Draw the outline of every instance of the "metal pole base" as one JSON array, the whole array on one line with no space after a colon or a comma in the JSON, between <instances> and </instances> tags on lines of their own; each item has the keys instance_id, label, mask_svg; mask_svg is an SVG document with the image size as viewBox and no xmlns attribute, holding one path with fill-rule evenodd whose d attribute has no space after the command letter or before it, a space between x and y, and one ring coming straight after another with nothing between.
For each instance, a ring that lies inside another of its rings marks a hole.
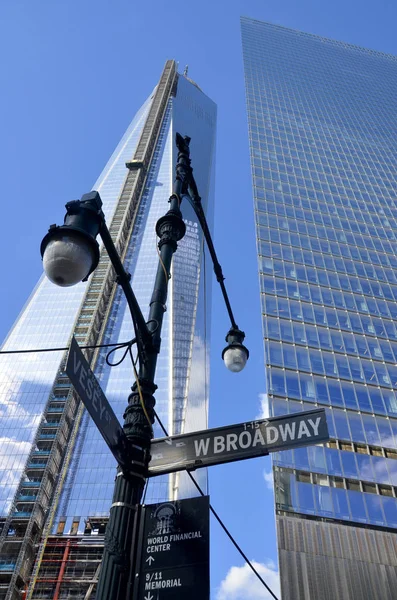
<instances>
[{"instance_id":1,"label":"metal pole base","mask_svg":"<svg viewBox=\"0 0 397 600\"><path fill-rule=\"evenodd\" d=\"M136 514L144 489L145 481L142 477L129 474L124 475L119 468L117 475L114 494L105 537L105 547L96 594L96 600L126 600L126 591L131 571L131 549L133 542Z\"/></svg>"}]
</instances>

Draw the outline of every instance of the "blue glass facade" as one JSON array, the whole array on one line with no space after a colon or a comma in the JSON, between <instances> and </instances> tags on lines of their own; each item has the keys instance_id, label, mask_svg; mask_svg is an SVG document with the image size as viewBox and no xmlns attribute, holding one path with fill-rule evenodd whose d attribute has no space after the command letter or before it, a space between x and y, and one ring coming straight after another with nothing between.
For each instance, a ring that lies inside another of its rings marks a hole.
<instances>
[{"instance_id":1,"label":"blue glass facade","mask_svg":"<svg viewBox=\"0 0 397 600\"><path fill-rule=\"evenodd\" d=\"M278 453L274 458L276 515L319 517L341 522L393 529L397 527L397 326L397 221L396 166L397 112L395 101L397 90L397 57L391 56L243 17L242 32L248 116L264 334L267 390L272 416L322 406L326 408L331 441L325 445Z\"/></svg>"},{"instance_id":2,"label":"blue glass facade","mask_svg":"<svg viewBox=\"0 0 397 600\"><path fill-rule=\"evenodd\" d=\"M0 355L0 522L0 566L5 563L10 580L0 582L0 597L28 578L33 559L29 544L38 542L42 531L40 551L44 551L48 535L83 535L89 519L106 518L112 501L116 463L93 422L82 406L78 408L64 370L65 352L53 352L45 354ZM174 61L168 61L158 86L136 115L93 188L101 194L106 221L132 278L132 285L144 314L148 312L158 261L155 223L168 209L176 165L175 132L191 136L191 155L204 207L211 221L213 199L216 119L216 106L191 80L176 73ZM187 233L179 245L172 265L169 293L162 333L162 346L156 373L156 410L168 432L174 434L207 427L208 384L209 284L210 273L205 271L203 238L196 218L187 200L181 206ZM70 288L58 288L42 277L2 347L6 350L67 346L72 332L81 345L87 344L93 331L102 344L122 342L134 338L131 318L124 296L111 277L109 286L106 279L109 259L102 255L98 268L89 281ZM92 357L95 374L121 423L134 379L131 363L128 359L113 369L106 364L106 350L101 350ZM191 496L192 490L183 476L163 476L151 479L146 495L146 503ZM142 148L142 155L149 163L144 175L129 171L125 164L137 157ZM39 598L50 597L53 592L45 582L37 592ZM123 196L134 198L135 187L138 200L131 211L132 200L125 201ZM206 472L203 468L200 473L201 485L206 489ZM163 437L161 429L155 424L154 437ZM39 551L36 566L40 567L42 556ZM133 223L122 229L127 218Z\"/></svg>"}]
</instances>

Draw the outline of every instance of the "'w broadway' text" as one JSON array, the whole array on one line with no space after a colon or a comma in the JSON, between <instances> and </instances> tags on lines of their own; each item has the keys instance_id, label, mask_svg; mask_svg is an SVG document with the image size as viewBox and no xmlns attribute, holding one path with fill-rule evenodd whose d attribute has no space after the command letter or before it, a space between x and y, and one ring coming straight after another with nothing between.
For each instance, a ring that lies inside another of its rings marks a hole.
<instances>
[{"instance_id":1,"label":"'w broadway' text","mask_svg":"<svg viewBox=\"0 0 397 600\"><path fill-rule=\"evenodd\" d=\"M318 435L318 430L321 420L321 416L312 419L310 418L297 422L287 423L280 423L275 426L264 423L260 425L252 431L245 430L239 433L226 433L222 435L204 437L200 439L195 439L194 444L196 457L207 456L208 452L213 454L243 450L250 448L258 448L262 447L267 448L273 445L277 445L281 442L285 443L309 439Z\"/></svg>"}]
</instances>

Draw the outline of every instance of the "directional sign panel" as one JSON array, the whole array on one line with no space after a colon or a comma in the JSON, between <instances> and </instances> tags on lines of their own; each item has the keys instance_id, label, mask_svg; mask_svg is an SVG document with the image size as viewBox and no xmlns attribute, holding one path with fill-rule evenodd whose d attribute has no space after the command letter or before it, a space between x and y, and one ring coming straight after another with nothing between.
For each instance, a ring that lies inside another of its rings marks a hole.
<instances>
[{"instance_id":1,"label":"directional sign panel","mask_svg":"<svg viewBox=\"0 0 397 600\"><path fill-rule=\"evenodd\" d=\"M153 476L177 471L185 469L191 469L256 457L281 450L323 442L329 440L325 409L316 409L311 411L296 413L268 419L249 422L170 437L153 440L151 446L151 461L149 465L149 475Z\"/></svg>"},{"instance_id":2,"label":"directional sign panel","mask_svg":"<svg viewBox=\"0 0 397 600\"><path fill-rule=\"evenodd\" d=\"M127 438L120 424L88 363L78 345L74 337L72 337L66 368L66 372L79 396L119 464L123 465L126 459Z\"/></svg>"},{"instance_id":3,"label":"directional sign panel","mask_svg":"<svg viewBox=\"0 0 397 600\"><path fill-rule=\"evenodd\" d=\"M142 600L209 600L209 497L200 497L186 500L149 505L143 507L140 547L141 549L140 568L136 578L133 600Z\"/></svg>"}]
</instances>

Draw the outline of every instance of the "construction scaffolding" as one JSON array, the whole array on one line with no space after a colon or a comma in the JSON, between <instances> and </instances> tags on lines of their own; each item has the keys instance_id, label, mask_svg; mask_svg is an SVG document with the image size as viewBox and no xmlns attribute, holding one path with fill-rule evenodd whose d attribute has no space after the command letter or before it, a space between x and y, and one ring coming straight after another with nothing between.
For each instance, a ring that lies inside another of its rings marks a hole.
<instances>
[{"instance_id":1,"label":"construction scaffolding","mask_svg":"<svg viewBox=\"0 0 397 600\"><path fill-rule=\"evenodd\" d=\"M72 599L77 600L94 600L104 545L104 534L106 527L107 519L96 519L86 522L86 529L84 535L71 534L67 535L52 535L48 537L38 572L36 577L34 589L31 598L35 600L43 599L60 600Z\"/></svg>"}]
</instances>

